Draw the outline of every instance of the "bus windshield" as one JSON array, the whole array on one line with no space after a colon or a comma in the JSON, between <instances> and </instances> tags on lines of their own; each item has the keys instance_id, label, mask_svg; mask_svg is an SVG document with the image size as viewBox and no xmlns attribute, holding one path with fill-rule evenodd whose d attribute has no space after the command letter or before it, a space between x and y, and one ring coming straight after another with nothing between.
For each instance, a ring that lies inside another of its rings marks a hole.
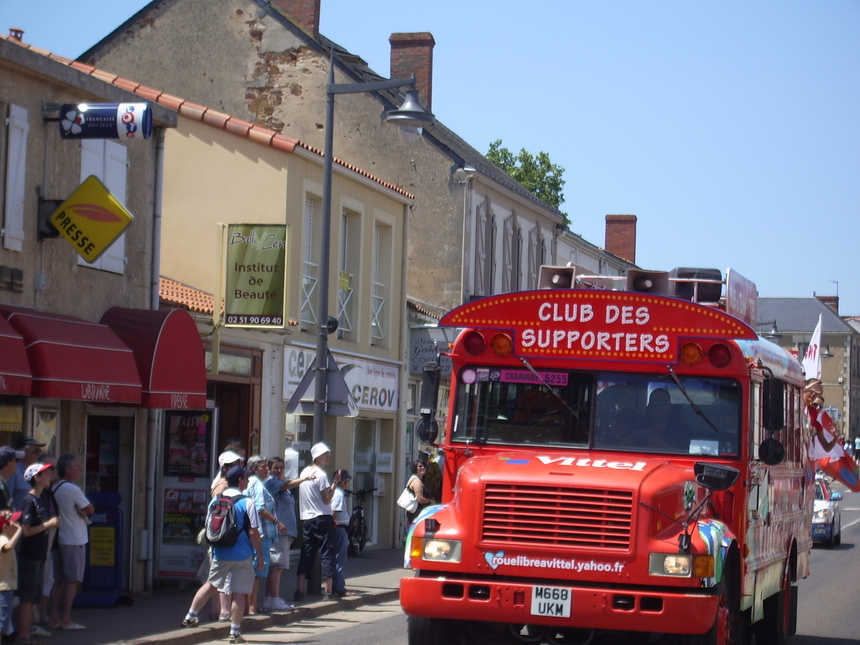
<instances>
[{"instance_id":1,"label":"bus windshield","mask_svg":"<svg viewBox=\"0 0 860 645\"><path fill-rule=\"evenodd\" d=\"M533 372L528 369L469 366L461 369L451 441L507 445L541 445L572 448L679 454L738 456L741 422L741 387L735 379L677 375L678 383L668 374L599 373L558 370Z\"/></svg>"}]
</instances>

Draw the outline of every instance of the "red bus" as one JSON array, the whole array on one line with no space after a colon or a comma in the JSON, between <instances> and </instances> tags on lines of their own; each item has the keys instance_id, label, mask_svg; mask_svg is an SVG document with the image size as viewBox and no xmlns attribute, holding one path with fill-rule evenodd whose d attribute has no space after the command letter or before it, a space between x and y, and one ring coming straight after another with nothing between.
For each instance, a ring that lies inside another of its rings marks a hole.
<instances>
[{"instance_id":1,"label":"red bus","mask_svg":"<svg viewBox=\"0 0 860 645\"><path fill-rule=\"evenodd\" d=\"M467 642L586 642L602 634L653 643L660 633L682 644L744 644L754 632L758 645L782 645L795 630L798 580L808 575L814 478L803 420L801 366L791 354L755 333L755 286L733 271L678 269L670 273L631 272L625 284L607 284L595 276L574 279L571 268L543 266L539 283L555 287L481 298L446 313L439 325L462 329L448 354L452 361L449 406L441 437L432 437L434 410L423 408L419 434L428 434L442 456L443 487L441 503L422 510L409 529L405 558L414 575L401 580L400 601L408 619L410 645L447 643L462 634Z\"/></svg>"}]
</instances>

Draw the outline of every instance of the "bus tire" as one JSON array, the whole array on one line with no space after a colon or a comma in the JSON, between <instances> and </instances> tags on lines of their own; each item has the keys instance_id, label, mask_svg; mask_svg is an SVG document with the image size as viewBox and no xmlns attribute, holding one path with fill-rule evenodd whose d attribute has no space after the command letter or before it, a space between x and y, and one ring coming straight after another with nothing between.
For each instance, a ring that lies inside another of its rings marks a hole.
<instances>
[{"instance_id":1,"label":"bus tire","mask_svg":"<svg viewBox=\"0 0 860 645\"><path fill-rule=\"evenodd\" d=\"M781 591L764 600L764 615L762 620L757 624L755 632L757 645L787 645L788 637L795 632L797 602L797 587L792 585L787 571L784 575Z\"/></svg>"},{"instance_id":2,"label":"bus tire","mask_svg":"<svg viewBox=\"0 0 860 645\"><path fill-rule=\"evenodd\" d=\"M407 616L407 627L408 645L441 645L450 641L449 635L449 621L444 619L415 616Z\"/></svg>"},{"instance_id":3,"label":"bus tire","mask_svg":"<svg viewBox=\"0 0 860 645\"><path fill-rule=\"evenodd\" d=\"M749 623L749 612L740 610L740 597L739 578L734 566L727 566L721 581L717 586L716 593L719 598L719 602L714 622L709 631L704 634L688 635L681 639L683 645L749 645L750 640Z\"/></svg>"}]
</instances>

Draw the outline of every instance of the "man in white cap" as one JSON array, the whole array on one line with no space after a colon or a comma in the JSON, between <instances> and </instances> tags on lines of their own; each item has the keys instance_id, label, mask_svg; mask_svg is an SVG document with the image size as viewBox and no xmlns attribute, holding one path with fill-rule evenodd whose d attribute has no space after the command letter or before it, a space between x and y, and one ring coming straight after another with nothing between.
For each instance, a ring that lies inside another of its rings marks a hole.
<instances>
[{"instance_id":1,"label":"man in white cap","mask_svg":"<svg viewBox=\"0 0 860 645\"><path fill-rule=\"evenodd\" d=\"M316 552L320 550L325 589L324 600L336 600L332 590L333 577L335 570L335 525L332 513L331 500L340 481L340 472L335 473L334 480L331 484L324 469L330 463L331 451L325 443L320 442L311 447L311 455L314 463L304 469L300 477L304 479L299 488L299 499L300 519L304 522L303 531L303 541L297 571L297 585L294 600L299 601L304 599L305 579L311 570Z\"/></svg>"}]
</instances>

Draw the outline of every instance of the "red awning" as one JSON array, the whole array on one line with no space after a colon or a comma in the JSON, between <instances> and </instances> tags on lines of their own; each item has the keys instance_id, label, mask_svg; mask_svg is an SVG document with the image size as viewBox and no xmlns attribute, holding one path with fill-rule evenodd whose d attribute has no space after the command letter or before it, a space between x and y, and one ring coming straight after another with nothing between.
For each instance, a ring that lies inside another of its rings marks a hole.
<instances>
[{"instance_id":1,"label":"red awning","mask_svg":"<svg viewBox=\"0 0 860 645\"><path fill-rule=\"evenodd\" d=\"M206 403L207 379L203 346L196 325L188 312L178 309L163 311L129 309L113 307L103 314L99 323L108 325L133 351L140 380L143 387L141 405L148 408L169 409L205 409Z\"/></svg>"},{"instance_id":2,"label":"red awning","mask_svg":"<svg viewBox=\"0 0 860 645\"><path fill-rule=\"evenodd\" d=\"M109 327L75 318L28 309L0 305L0 313L23 339L32 377L32 397L90 401L104 403L139 403L141 399L141 388L132 352Z\"/></svg>"},{"instance_id":3,"label":"red awning","mask_svg":"<svg viewBox=\"0 0 860 645\"><path fill-rule=\"evenodd\" d=\"M29 396L31 392L32 380L23 339L11 326L4 317L0 316L0 395L20 395Z\"/></svg>"}]
</instances>

